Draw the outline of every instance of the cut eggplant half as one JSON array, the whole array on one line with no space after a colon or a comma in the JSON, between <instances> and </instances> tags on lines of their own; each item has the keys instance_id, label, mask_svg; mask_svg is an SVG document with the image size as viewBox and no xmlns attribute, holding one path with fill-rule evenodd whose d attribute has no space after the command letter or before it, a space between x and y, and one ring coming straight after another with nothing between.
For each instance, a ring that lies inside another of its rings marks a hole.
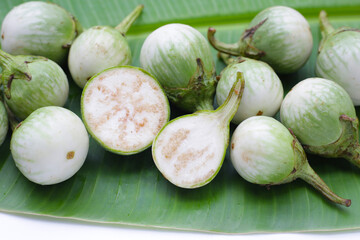
<instances>
[{"instance_id":1,"label":"cut eggplant half","mask_svg":"<svg viewBox=\"0 0 360 240\"><path fill-rule=\"evenodd\" d=\"M226 101L217 110L205 110L182 116L172 120L163 128L155 139L152 148L152 153L155 164L164 177L176 186L183 188L195 188L203 186L207 184L214 179L221 167L225 156L230 134L229 128L230 122L238 109L244 88L245 82L241 73L238 73L237 79L232 88Z\"/></svg>"},{"instance_id":2,"label":"cut eggplant half","mask_svg":"<svg viewBox=\"0 0 360 240\"><path fill-rule=\"evenodd\" d=\"M104 70L91 78L85 86L82 94L81 105L82 117L86 127L93 138L109 151L123 155L131 155L142 151L151 146L153 140L163 126L168 122L170 114L170 109L168 100L163 90L155 78L145 71L139 68L128 66L119 66Z\"/></svg>"}]
</instances>

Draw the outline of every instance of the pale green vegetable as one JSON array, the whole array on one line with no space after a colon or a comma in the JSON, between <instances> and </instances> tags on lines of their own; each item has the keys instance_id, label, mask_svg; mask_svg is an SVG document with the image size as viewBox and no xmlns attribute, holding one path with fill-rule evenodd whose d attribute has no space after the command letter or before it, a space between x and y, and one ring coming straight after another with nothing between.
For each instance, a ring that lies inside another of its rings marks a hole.
<instances>
[{"instance_id":1,"label":"pale green vegetable","mask_svg":"<svg viewBox=\"0 0 360 240\"><path fill-rule=\"evenodd\" d=\"M0 146L1 146L4 141L7 134L9 125L8 120L7 113L4 105L2 101L1 100L2 99L0 95ZM1 95L1 90L0 93Z\"/></svg>"},{"instance_id":2,"label":"pale green vegetable","mask_svg":"<svg viewBox=\"0 0 360 240\"><path fill-rule=\"evenodd\" d=\"M214 38L215 28L209 28L208 33L208 38L213 47L222 52L237 56L241 55L246 57L258 59L268 63L277 73L285 74L294 72L301 68L306 62L310 56L313 44L313 38L311 33L309 24L305 18L296 10L285 6L274 6L263 10L253 18L248 27L243 33L240 39L237 43L231 44L224 43L219 41Z\"/></svg>"},{"instance_id":3,"label":"pale green vegetable","mask_svg":"<svg viewBox=\"0 0 360 240\"><path fill-rule=\"evenodd\" d=\"M284 98L280 111L281 120L284 125L292 130L304 147L306 151L326 157L340 157L345 158L360 167L360 152L358 123L358 119L351 99L348 93L338 84L330 80L319 78L308 78L298 83Z\"/></svg>"},{"instance_id":4,"label":"pale green vegetable","mask_svg":"<svg viewBox=\"0 0 360 240\"><path fill-rule=\"evenodd\" d=\"M221 168L229 141L229 137L230 133L229 128L230 122L239 106L244 89L245 82L241 73L238 73L237 78L225 103L215 110L208 110L198 111L192 114L182 116L172 120L161 130L155 139L152 148L152 153L153 159L157 167L164 177L176 186L184 188L197 188L205 185L213 180Z\"/></svg>"},{"instance_id":5,"label":"pale green vegetable","mask_svg":"<svg viewBox=\"0 0 360 240\"><path fill-rule=\"evenodd\" d=\"M185 24L167 24L157 29L147 37L141 49L140 56L140 63L143 68L153 74L162 85L170 101L174 103L177 107L190 112L198 110L204 110L213 109L213 102L217 81L215 75L215 66L208 42L199 31Z\"/></svg>"},{"instance_id":6,"label":"pale green vegetable","mask_svg":"<svg viewBox=\"0 0 360 240\"><path fill-rule=\"evenodd\" d=\"M139 68L127 66L120 66L107 69L92 77L87 83L84 88L81 99L81 105L82 117L86 127L94 139L98 142L106 149L112 152L123 155L131 155L142 151L150 147L154 138L169 119L170 115L170 109L168 101L164 92L160 85L152 75Z\"/></svg>"},{"instance_id":7,"label":"pale green vegetable","mask_svg":"<svg viewBox=\"0 0 360 240\"><path fill-rule=\"evenodd\" d=\"M26 178L33 182L43 185L55 184L66 180L73 176L82 166L86 158L89 147L89 138L84 125L79 117L74 113L64 108L55 106L39 108L17 126L13 133L10 144L11 153L18 169L19 169Z\"/></svg>"},{"instance_id":8,"label":"pale green vegetable","mask_svg":"<svg viewBox=\"0 0 360 240\"><path fill-rule=\"evenodd\" d=\"M41 107L48 106L63 106L68 98L69 88L68 78L60 66L50 59L38 56L29 56L23 55L13 56L0 50L0 66L3 68L2 77L6 103L12 112L20 119L24 119L35 110Z\"/></svg>"},{"instance_id":9,"label":"pale green vegetable","mask_svg":"<svg viewBox=\"0 0 360 240\"><path fill-rule=\"evenodd\" d=\"M321 11L320 16L320 27L322 35L321 43L318 52L315 71L317 76L334 81L343 87L349 94L352 99L354 105L359 106L360 104L360 47L360 30L348 27L342 27L335 30L329 22L325 11Z\"/></svg>"},{"instance_id":10,"label":"pale green vegetable","mask_svg":"<svg viewBox=\"0 0 360 240\"><path fill-rule=\"evenodd\" d=\"M301 145L295 137L279 122L273 118L265 116L254 116L243 121L236 129L232 136L230 152L231 160L238 173L246 180L252 183L264 185L268 186L282 184L291 182L298 178L302 179L318 190L332 202L344 205L348 207L351 205L351 200L342 198L334 194L310 166L307 160L306 155Z\"/></svg>"},{"instance_id":11,"label":"pale green vegetable","mask_svg":"<svg viewBox=\"0 0 360 240\"><path fill-rule=\"evenodd\" d=\"M132 57L131 56L131 51L127 41L125 35L134 21L138 18L144 6L143 5L139 5L115 28L108 26L95 26L88 29L81 34L75 40L70 49L68 61L68 65L72 78L79 87L83 88L87 81L94 75L105 69L120 65L127 65L131 64Z\"/></svg>"},{"instance_id":12,"label":"pale green vegetable","mask_svg":"<svg viewBox=\"0 0 360 240\"><path fill-rule=\"evenodd\" d=\"M300 232L305 235L320 231L327 236L339 235L348 229L358 229L360 225L360 204L356 204L360 198L360 177L359 170L345 162L337 162L331 159L332 164L322 165L326 159L316 156L311 156L311 165L331 188L340 196L352 198L353 203L350 209L335 205L325 199L315 190L300 179L290 184L273 187L268 191L259 186L243 181L232 166L228 153L219 173L211 183L199 189L188 190L174 186L162 177L152 161L150 149L134 156L117 156L106 151L92 140L88 157L83 167L74 177L63 183L47 187L35 186L19 175L7 148L9 141L7 140L0 149L0 195L0 210L6 215L14 213L24 215L29 219L39 218L35 215L44 215L51 221L75 219L81 224L92 222L99 222L105 226L110 224L112 228L127 226L138 228L155 229L184 230L188 232L207 232L206 235L230 235L266 233ZM236 42L240 36L238 29L260 10L275 3L267 0L253 1L249 5L237 0L225 1L179 1L157 0L155 1L143 1L145 8L141 19L127 35L133 54L133 63L138 64L141 45L151 30L168 22L180 21L196 27L202 32L210 25L216 27L218 38L227 42ZM80 0L55 0L73 12L87 26L98 23L113 25L122 13L130 12L137 3L129 0L84 1ZM343 25L360 26L358 10L360 2L351 0L296 1L286 0L280 4L289 5L306 13L306 17L310 20L315 43L319 42L319 30L315 20L322 5L333 12L336 26ZM289 77L290 81L283 81L284 89L289 90L298 79L305 79L314 72L314 65L307 63L302 70ZM75 111L79 112L80 89L75 87L69 96L66 106ZM0 1L2 16L20 0L12 1ZM316 63L316 53L311 55L311 63ZM223 65L217 64L219 74ZM215 60L215 50L212 56Z\"/></svg>"},{"instance_id":13,"label":"pale green vegetable","mask_svg":"<svg viewBox=\"0 0 360 240\"><path fill-rule=\"evenodd\" d=\"M5 17L2 23L1 30L1 46L4 51L14 55L33 55L46 57L60 64L66 60L69 48L75 38L82 30L81 26L77 20L67 11L58 5L49 2L31 1L19 5L13 8Z\"/></svg>"},{"instance_id":14,"label":"pale green vegetable","mask_svg":"<svg viewBox=\"0 0 360 240\"><path fill-rule=\"evenodd\" d=\"M220 74L220 78L216 90L216 97L218 105L223 104L231 89L231 87L235 81L237 72L242 72L244 75L246 88L245 88L241 103L235 115L232 120L233 123L237 124L249 117L258 115L273 116L277 113L280 108L284 93L282 84L279 78L270 66L264 62L242 57L237 59L232 59L222 55L225 61L229 64Z\"/></svg>"}]
</instances>

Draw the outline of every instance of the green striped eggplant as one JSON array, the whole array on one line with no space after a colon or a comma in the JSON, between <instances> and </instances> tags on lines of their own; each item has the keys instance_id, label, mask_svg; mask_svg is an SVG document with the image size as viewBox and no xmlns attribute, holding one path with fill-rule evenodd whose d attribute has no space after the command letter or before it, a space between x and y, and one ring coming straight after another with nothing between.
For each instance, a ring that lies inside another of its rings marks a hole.
<instances>
[{"instance_id":1,"label":"green striped eggplant","mask_svg":"<svg viewBox=\"0 0 360 240\"><path fill-rule=\"evenodd\" d=\"M208 42L200 32L193 28L187 25L174 23L163 26L157 29L147 37L141 49L140 58L141 66L156 77L163 87L169 99L178 107L186 111L191 112L198 110L213 109L213 102L217 81L215 75L215 66Z\"/></svg>"},{"instance_id":2,"label":"green striped eggplant","mask_svg":"<svg viewBox=\"0 0 360 240\"><path fill-rule=\"evenodd\" d=\"M253 116L242 122L235 130L232 136L231 141L230 155L232 163L238 173L246 180L252 183L268 186L283 184L291 182L298 178L302 179L318 190L331 201L335 203L344 205L348 207L351 205L351 200L342 198L333 193L320 177L314 171L309 164L304 150L299 142L284 125L273 118L265 116Z\"/></svg>"},{"instance_id":3,"label":"green striped eggplant","mask_svg":"<svg viewBox=\"0 0 360 240\"><path fill-rule=\"evenodd\" d=\"M216 31L213 27L208 29L208 38L213 47L219 51L237 56L241 55L246 57L258 59L267 62L278 74L285 74L294 72L301 68L306 62L310 56L313 45L313 40L309 24L305 18L297 11L289 7L281 6L274 6L266 9L257 14L250 23L249 27L243 33L240 39L237 43L231 44L221 42L215 39L214 35Z\"/></svg>"},{"instance_id":4,"label":"green striped eggplant","mask_svg":"<svg viewBox=\"0 0 360 240\"><path fill-rule=\"evenodd\" d=\"M29 180L38 184L45 185L55 184L66 180L73 176L82 166L86 158L89 147L89 138L84 125L79 117L74 113L67 109L56 106L51 106L38 109L16 127L11 137L10 146L11 153L17 167L22 173Z\"/></svg>"},{"instance_id":5,"label":"green striped eggplant","mask_svg":"<svg viewBox=\"0 0 360 240\"><path fill-rule=\"evenodd\" d=\"M360 104L360 47L360 30L347 27L342 27L335 30L329 22L325 11L320 11L320 27L323 39L321 41L317 58L315 72L318 77L329 79L334 81L343 87L349 94L352 99L354 105L359 106Z\"/></svg>"},{"instance_id":6,"label":"green striped eggplant","mask_svg":"<svg viewBox=\"0 0 360 240\"><path fill-rule=\"evenodd\" d=\"M168 121L170 117L170 109L168 100L163 90L160 85L152 75L140 68L129 66L116 66L118 67L109 68L93 76L86 84L83 90L81 100L81 108L82 118L87 129L91 135L102 147L111 152L122 155L131 155L141 152L150 147L154 139L160 130Z\"/></svg>"},{"instance_id":7,"label":"green striped eggplant","mask_svg":"<svg viewBox=\"0 0 360 240\"><path fill-rule=\"evenodd\" d=\"M8 131L8 128L9 126L7 113L4 105L2 101L1 100L1 95L0 97L0 147L4 141ZM1 91L0 93L1 94Z\"/></svg>"},{"instance_id":8,"label":"green striped eggplant","mask_svg":"<svg viewBox=\"0 0 360 240\"><path fill-rule=\"evenodd\" d=\"M284 125L292 130L304 147L307 152L333 158L339 157L347 159L354 164L360 167L360 151L358 125L358 119L356 115L355 109L349 94L338 84L330 80L319 78L309 78L298 83L285 97L281 106L280 113L280 118Z\"/></svg>"},{"instance_id":9,"label":"green striped eggplant","mask_svg":"<svg viewBox=\"0 0 360 240\"><path fill-rule=\"evenodd\" d=\"M5 17L2 23L1 30L1 42L2 50L14 55L33 55L46 57L60 64L65 63L70 46L75 38L83 30L76 18L63 8L55 4L49 2L31 1L19 5L13 8Z\"/></svg>"},{"instance_id":10,"label":"green striped eggplant","mask_svg":"<svg viewBox=\"0 0 360 240\"><path fill-rule=\"evenodd\" d=\"M280 108L283 98L284 93L282 84L279 78L271 67L264 62L243 57L235 59L222 55L225 61L230 64L221 72L219 81L216 90L216 99L218 104L221 105L225 100L229 93L233 83L235 82L237 72L241 72L244 74L245 82L245 88L241 103L235 115L232 120L233 123L237 124L249 117L259 115L272 116L276 114Z\"/></svg>"},{"instance_id":11,"label":"green striped eggplant","mask_svg":"<svg viewBox=\"0 0 360 240\"><path fill-rule=\"evenodd\" d=\"M152 146L152 154L155 164L164 177L173 184L179 187L191 189L201 187L209 183L215 178L221 167L225 157L230 135L229 126L232 118L238 109L244 89L245 83L242 73L239 72L226 101L220 107L215 110L205 110L182 116L174 119L164 126L155 139Z\"/></svg>"},{"instance_id":12,"label":"green striped eggplant","mask_svg":"<svg viewBox=\"0 0 360 240\"><path fill-rule=\"evenodd\" d=\"M52 60L38 56L31 56L23 55L13 56L0 50L0 65L3 70L2 75L3 85L5 96L5 102L16 117L24 119L35 110L41 107L53 105L58 106L63 106L68 98L69 88L68 78L60 66Z\"/></svg>"},{"instance_id":13,"label":"green striped eggplant","mask_svg":"<svg viewBox=\"0 0 360 240\"><path fill-rule=\"evenodd\" d=\"M143 5L139 5L115 28L108 26L95 26L88 29L77 37L71 47L69 52L68 65L72 78L79 87L83 88L88 80L94 75L104 69L120 65L127 65L131 64L132 57L131 56L131 51L127 41L125 35L134 21L138 18L143 8Z\"/></svg>"}]
</instances>

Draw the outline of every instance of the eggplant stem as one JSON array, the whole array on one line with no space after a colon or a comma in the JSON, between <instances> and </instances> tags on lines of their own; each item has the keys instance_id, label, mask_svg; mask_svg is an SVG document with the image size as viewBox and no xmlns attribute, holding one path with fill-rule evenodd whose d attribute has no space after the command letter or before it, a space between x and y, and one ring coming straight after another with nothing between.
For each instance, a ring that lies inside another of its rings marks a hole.
<instances>
[{"instance_id":1,"label":"eggplant stem","mask_svg":"<svg viewBox=\"0 0 360 240\"><path fill-rule=\"evenodd\" d=\"M131 26L139 16L141 13L144 7L144 5L142 4L140 5L138 5L128 16L124 18L122 22L115 27L115 29L119 31L121 34L125 36L126 32L127 33Z\"/></svg>"},{"instance_id":2,"label":"eggplant stem","mask_svg":"<svg viewBox=\"0 0 360 240\"><path fill-rule=\"evenodd\" d=\"M233 85L227 98L223 104L216 110L216 112L221 120L221 122L225 122L227 123L231 121L238 109L241 101L245 86L245 80L242 72L237 72L237 76L236 80Z\"/></svg>"},{"instance_id":3,"label":"eggplant stem","mask_svg":"<svg viewBox=\"0 0 360 240\"><path fill-rule=\"evenodd\" d=\"M221 42L216 39L214 35L215 35L216 30L213 28L209 28L207 34L208 40L213 47L217 50L221 52L236 56L238 56L241 54L240 51L240 47L239 43L230 44Z\"/></svg>"},{"instance_id":4,"label":"eggplant stem","mask_svg":"<svg viewBox=\"0 0 360 240\"><path fill-rule=\"evenodd\" d=\"M299 177L311 185L316 189L319 191L327 198L331 201L335 203L343 205L347 207L351 206L351 200L349 199L345 199L335 194L326 184L314 171L310 166L308 163L307 163L302 166L300 172Z\"/></svg>"},{"instance_id":5,"label":"eggplant stem","mask_svg":"<svg viewBox=\"0 0 360 240\"><path fill-rule=\"evenodd\" d=\"M319 16L320 28L322 36L322 38L325 38L330 34L335 31L334 27L330 24L329 20L328 20L326 11L322 10L321 9Z\"/></svg>"},{"instance_id":6,"label":"eggplant stem","mask_svg":"<svg viewBox=\"0 0 360 240\"><path fill-rule=\"evenodd\" d=\"M229 65L233 63L240 63L245 61L245 59L244 59L240 56L236 58L231 57L231 55L219 52L218 53L217 55L219 59L223 61L226 65Z\"/></svg>"}]
</instances>

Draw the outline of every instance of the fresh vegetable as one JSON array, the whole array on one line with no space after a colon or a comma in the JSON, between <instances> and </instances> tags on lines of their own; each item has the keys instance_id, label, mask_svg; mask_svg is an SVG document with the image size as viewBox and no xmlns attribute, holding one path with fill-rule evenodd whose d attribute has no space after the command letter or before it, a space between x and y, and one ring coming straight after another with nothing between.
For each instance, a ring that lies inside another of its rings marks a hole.
<instances>
[{"instance_id":1,"label":"fresh vegetable","mask_svg":"<svg viewBox=\"0 0 360 240\"><path fill-rule=\"evenodd\" d=\"M131 64L131 51L126 39L125 36L130 27L140 14L144 6L143 5L139 5L115 28L108 26L95 26L90 28L85 31L77 38L75 40L70 49L68 61L68 65L72 78L79 87L83 88L86 83L92 76L101 71L108 68L120 65L127 65Z\"/></svg>"},{"instance_id":2,"label":"fresh vegetable","mask_svg":"<svg viewBox=\"0 0 360 240\"><path fill-rule=\"evenodd\" d=\"M153 140L157 134L169 119L170 111L168 100L160 85L153 76L139 68L127 66L119 66L104 70L90 79L85 86L82 94L81 103L82 118L88 130L94 139L100 143L105 149L118 154L127 155L134 154L142 151L151 146Z\"/></svg>"},{"instance_id":3,"label":"fresh vegetable","mask_svg":"<svg viewBox=\"0 0 360 240\"><path fill-rule=\"evenodd\" d=\"M213 109L213 102L217 81L215 75L215 66L210 49L210 47L207 41L200 32L190 26L182 24L168 24L157 29L147 37L141 49L140 58L141 66L156 77L163 87L170 101L174 103L177 107L190 112L198 110L208 110Z\"/></svg>"},{"instance_id":4,"label":"fresh vegetable","mask_svg":"<svg viewBox=\"0 0 360 240\"><path fill-rule=\"evenodd\" d=\"M360 58L360 30L348 27L342 27L335 30L329 22L325 11L320 11L320 27L322 35L322 39L319 47L315 70L317 76L323 78L335 81L347 91L352 99L354 105L359 106L360 104Z\"/></svg>"},{"instance_id":5,"label":"fresh vegetable","mask_svg":"<svg viewBox=\"0 0 360 240\"><path fill-rule=\"evenodd\" d=\"M9 125L8 120L7 113L4 105L2 101L1 100L1 95L0 97L0 147L4 141L7 134ZM1 91L0 93L1 94Z\"/></svg>"},{"instance_id":6,"label":"fresh vegetable","mask_svg":"<svg viewBox=\"0 0 360 240\"><path fill-rule=\"evenodd\" d=\"M228 56L221 54L221 55L225 62L229 64L220 74L220 78L216 90L216 98L218 104L223 104L230 91L231 87L236 79L237 72L242 72L244 75L246 86L240 105L235 115L232 120L233 123L237 124L249 117L258 115L273 116L280 108L284 93L282 83L276 74L270 66L264 62L243 57L235 59L229 58Z\"/></svg>"},{"instance_id":7,"label":"fresh vegetable","mask_svg":"<svg viewBox=\"0 0 360 240\"><path fill-rule=\"evenodd\" d=\"M153 159L157 167L166 179L176 186L184 188L195 188L203 186L208 183L216 176L222 165L226 152L229 141L229 128L230 122L237 110L244 90L245 82L241 73L238 73L236 80L225 103L215 110L205 110L182 116L172 120L163 128L155 139L152 148L152 153Z\"/></svg>"},{"instance_id":8,"label":"fresh vegetable","mask_svg":"<svg viewBox=\"0 0 360 240\"><path fill-rule=\"evenodd\" d=\"M351 200L342 198L333 193L329 188L310 166L308 162L303 148L296 138L279 122L271 117L263 116L255 116L247 119L240 124L234 132L231 141L230 155L232 163L239 174L246 180L252 183L264 185L268 186L288 183L298 178L302 179L318 190L326 197L333 202L347 206L350 206Z\"/></svg>"},{"instance_id":9,"label":"fresh vegetable","mask_svg":"<svg viewBox=\"0 0 360 240\"><path fill-rule=\"evenodd\" d=\"M214 35L216 31L213 27L208 29L208 39L212 46L219 51L236 56L243 56L258 59L268 63L277 73L282 74L293 73L302 67L306 62L310 56L313 44L313 40L309 24L305 18L297 11L289 7L281 6L274 6L263 10L254 17L249 26L243 33L238 43L230 44L224 43L215 39Z\"/></svg>"},{"instance_id":10,"label":"fresh vegetable","mask_svg":"<svg viewBox=\"0 0 360 240\"><path fill-rule=\"evenodd\" d=\"M1 32L1 46L4 51L14 55L33 55L46 57L60 64L65 63L70 45L79 33L81 33L82 28L78 21L67 11L63 8L53 3L37 1L30 1L19 5L13 8L5 17L2 23Z\"/></svg>"},{"instance_id":11,"label":"fresh vegetable","mask_svg":"<svg viewBox=\"0 0 360 240\"><path fill-rule=\"evenodd\" d=\"M3 68L2 77L6 103L12 112L20 119L24 119L35 110L41 107L48 106L63 106L68 98L69 86L67 77L61 67L50 59L38 56L31 56L23 55L13 56L0 50L0 66Z\"/></svg>"},{"instance_id":12,"label":"fresh vegetable","mask_svg":"<svg viewBox=\"0 0 360 240\"><path fill-rule=\"evenodd\" d=\"M84 125L79 117L74 113L64 108L55 106L50 106L38 109L22 122L18 126L14 131L10 143L10 147L12 155L17 167L27 179L33 182L43 185L55 184L66 180L74 175L82 166L87 156L89 145L89 138Z\"/></svg>"},{"instance_id":13,"label":"fresh vegetable","mask_svg":"<svg viewBox=\"0 0 360 240\"><path fill-rule=\"evenodd\" d=\"M306 151L326 157L337 158L337 157L346 158L354 164L360 167L360 151L358 125L358 121L355 110L349 95L342 87L333 81L320 78L309 78L298 83L285 97L281 106L280 113L281 120L285 126L291 129L302 144L303 144Z\"/></svg>"}]
</instances>

